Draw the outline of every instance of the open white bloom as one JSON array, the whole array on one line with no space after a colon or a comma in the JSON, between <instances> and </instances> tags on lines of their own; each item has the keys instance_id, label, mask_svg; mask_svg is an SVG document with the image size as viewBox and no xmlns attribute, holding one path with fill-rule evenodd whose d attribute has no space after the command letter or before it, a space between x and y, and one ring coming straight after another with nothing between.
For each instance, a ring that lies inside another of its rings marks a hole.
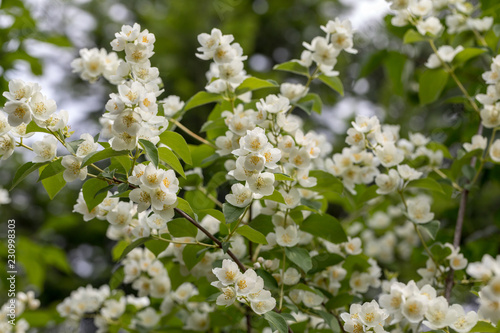
<instances>
[{"instance_id":1,"label":"open white bloom","mask_svg":"<svg viewBox=\"0 0 500 333\"><path fill-rule=\"evenodd\" d=\"M465 150L468 152L478 149L482 150L486 149L487 143L487 138L482 136L483 135L474 135L472 138L471 143L464 143L463 145Z\"/></svg>"},{"instance_id":2,"label":"open white bloom","mask_svg":"<svg viewBox=\"0 0 500 333\"><path fill-rule=\"evenodd\" d=\"M212 269L212 271L224 286L228 286L234 284L237 280L240 277L241 273L236 263L228 259L224 259L222 264L222 268L216 268Z\"/></svg>"},{"instance_id":3,"label":"open white bloom","mask_svg":"<svg viewBox=\"0 0 500 333\"><path fill-rule=\"evenodd\" d=\"M487 128L494 128L500 126L500 103L497 103L493 105L485 105L483 109L480 111L480 115L482 122L483 125ZM10 119L9 117L9 121L10 123Z\"/></svg>"},{"instance_id":4,"label":"open white bloom","mask_svg":"<svg viewBox=\"0 0 500 333\"><path fill-rule=\"evenodd\" d=\"M458 319L458 315L456 311L449 307L448 302L442 295L436 298L429 301L427 309L425 313L425 318L428 320L424 320L423 324L432 329L439 329L448 326L452 325Z\"/></svg>"},{"instance_id":5,"label":"open white bloom","mask_svg":"<svg viewBox=\"0 0 500 333\"><path fill-rule=\"evenodd\" d=\"M365 302L362 306L359 313L359 319L366 327L370 328L374 328L379 327L384 325L384 320L390 315L386 311L380 308L378 303L374 300L370 302Z\"/></svg>"},{"instance_id":6,"label":"open white bloom","mask_svg":"<svg viewBox=\"0 0 500 333\"><path fill-rule=\"evenodd\" d=\"M35 83L27 83L22 80L18 79L14 79L9 81L9 92L3 92L3 96L10 101L26 101L31 97L33 93L40 91L40 86Z\"/></svg>"},{"instance_id":7,"label":"open white bloom","mask_svg":"<svg viewBox=\"0 0 500 333\"><path fill-rule=\"evenodd\" d=\"M380 126L379 119L375 116L369 118L365 116L357 116L354 122L351 122L352 125L358 132L363 133L368 133L374 130L377 130Z\"/></svg>"},{"instance_id":8,"label":"open white bloom","mask_svg":"<svg viewBox=\"0 0 500 333\"><path fill-rule=\"evenodd\" d=\"M226 195L226 201L230 203L232 205L238 207L246 207L252 200L253 196L252 192L249 187L247 187L239 183L232 185L231 190L232 193Z\"/></svg>"},{"instance_id":9,"label":"open white bloom","mask_svg":"<svg viewBox=\"0 0 500 333\"><path fill-rule=\"evenodd\" d=\"M77 179L84 180L87 175L87 167L81 168L82 158L70 155L67 155L62 158L61 164L67 169L63 173L64 180L67 182L71 182Z\"/></svg>"},{"instance_id":10,"label":"open white bloom","mask_svg":"<svg viewBox=\"0 0 500 333\"><path fill-rule=\"evenodd\" d=\"M402 181L397 171L393 169L390 169L388 174L380 174L376 176L375 181L376 185L379 187L376 192L381 195L388 194L394 191L398 190L402 182Z\"/></svg>"},{"instance_id":11,"label":"open white bloom","mask_svg":"<svg viewBox=\"0 0 500 333\"><path fill-rule=\"evenodd\" d=\"M219 305L223 305L228 306L232 304L233 304L236 299L237 293L236 295L236 290L232 287L223 287L222 289L221 287L222 294L217 297L216 304Z\"/></svg>"},{"instance_id":12,"label":"open white bloom","mask_svg":"<svg viewBox=\"0 0 500 333\"><path fill-rule=\"evenodd\" d=\"M248 269L242 274L237 277L235 283L235 288L238 295L247 295L254 290L255 287L257 282L257 276L256 272L252 269Z\"/></svg>"},{"instance_id":13,"label":"open white bloom","mask_svg":"<svg viewBox=\"0 0 500 333\"><path fill-rule=\"evenodd\" d=\"M22 123L27 124L30 122L32 117L30 107L26 102L22 101L9 101L4 105L4 110L8 115L8 122L10 126L15 127L21 125Z\"/></svg>"},{"instance_id":14,"label":"open white bloom","mask_svg":"<svg viewBox=\"0 0 500 333\"><path fill-rule=\"evenodd\" d=\"M419 21L416 27L419 33L423 35L429 34L432 36L436 36L443 30L443 26L440 22L438 18L432 16L430 17L429 17L424 20Z\"/></svg>"},{"instance_id":15,"label":"open white bloom","mask_svg":"<svg viewBox=\"0 0 500 333\"><path fill-rule=\"evenodd\" d=\"M404 152L400 149L395 146L394 143L386 143L384 146L375 148L375 153L377 157L378 157L382 165L388 168L400 164L404 159Z\"/></svg>"},{"instance_id":16,"label":"open white bloom","mask_svg":"<svg viewBox=\"0 0 500 333\"><path fill-rule=\"evenodd\" d=\"M275 228L276 237L276 241L278 245L285 247L292 247L296 245L298 243L299 239L298 235L297 228L295 225L291 225L285 228L279 226Z\"/></svg>"},{"instance_id":17,"label":"open white bloom","mask_svg":"<svg viewBox=\"0 0 500 333\"><path fill-rule=\"evenodd\" d=\"M415 198L407 200L408 211L408 215L411 220L416 223L426 223L431 221L434 217L434 213L432 213L430 209L430 205L429 201L423 198Z\"/></svg>"},{"instance_id":18,"label":"open white bloom","mask_svg":"<svg viewBox=\"0 0 500 333\"><path fill-rule=\"evenodd\" d=\"M454 304L449 308L457 314L457 318L455 322L449 326L459 333L464 333L468 332L477 324L478 320L478 314L473 311L469 311L466 315L462 306L458 304Z\"/></svg>"},{"instance_id":19,"label":"open white bloom","mask_svg":"<svg viewBox=\"0 0 500 333\"><path fill-rule=\"evenodd\" d=\"M269 294L269 298L262 300L251 301L251 307L254 312L258 314L263 314L270 311L274 309L276 305L276 300L272 297Z\"/></svg>"},{"instance_id":20,"label":"open white bloom","mask_svg":"<svg viewBox=\"0 0 500 333\"><path fill-rule=\"evenodd\" d=\"M185 103L181 101L179 96L171 95L159 102L163 104L164 112L165 116L170 117L172 116L183 108Z\"/></svg>"},{"instance_id":21,"label":"open white bloom","mask_svg":"<svg viewBox=\"0 0 500 333\"><path fill-rule=\"evenodd\" d=\"M318 294L314 292L308 291L304 291L302 299L303 304L307 307L313 308L314 307L318 306L323 302L324 298Z\"/></svg>"},{"instance_id":22,"label":"open white bloom","mask_svg":"<svg viewBox=\"0 0 500 333\"><path fill-rule=\"evenodd\" d=\"M362 251L362 243L360 238L358 237L353 238L349 237L348 236L348 241L345 243L344 244L345 250L347 254L354 255L360 254Z\"/></svg>"},{"instance_id":23,"label":"open white bloom","mask_svg":"<svg viewBox=\"0 0 500 333\"><path fill-rule=\"evenodd\" d=\"M413 180L418 179L422 176L422 172L420 172L411 167L406 164L402 165L397 165L397 169L402 179L410 181Z\"/></svg>"},{"instance_id":24,"label":"open white bloom","mask_svg":"<svg viewBox=\"0 0 500 333\"><path fill-rule=\"evenodd\" d=\"M294 285L298 283L300 279L300 273L295 268L291 267L284 272L283 279L283 283L287 285Z\"/></svg>"},{"instance_id":25,"label":"open white bloom","mask_svg":"<svg viewBox=\"0 0 500 333\"><path fill-rule=\"evenodd\" d=\"M407 320L412 323L417 323L423 320L428 307L428 300L425 296L419 295L413 295L406 299L402 307L402 313Z\"/></svg>"},{"instance_id":26,"label":"open white bloom","mask_svg":"<svg viewBox=\"0 0 500 333\"><path fill-rule=\"evenodd\" d=\"M149 307L144 310L138 313L137 316L138 320L137 321L140 325L145 327L147 328L151 328L157 325L161 318L159 314L157 314L155 310L153 308Z\"/></svg>"},{"instance_id":27,"label":"open white bloom","mask_svg":"<svg viewBox=\"0 0 500 333\"><path fill-rule=\"evenodd\" d=\"M84 141L80 143L76 152L77 157L84 157L93 152L97 150L98 146L99 146L97 142L94 142L94 138L89 134L85 133L80 136L80 139Z\"/></svg>"},{"instance_id":28,"label":"open white bloom","mask_svg":"<svg viewBox=\"0 0 500 333\"><path fill-rule=\"evenodd\" d=\"M494 141L489 150L489 154L491 158L494 162L500 163L500 139L498 139Z\"/></svg>"},{"instance_id":29,"label":"open white bloom","mask_svg":"<svg viewBox=\"0 0 500 333\"><path fill-rule=\"evenodd\" d=\"M439 47L437 54L432 53L426 63L426 67L431 68L431 69L440 67L442 65L441 61L448 63L451 63L455 56L459 53L464 50L464 46L460 45L456 48L446 45Z\"/></svg>"},{"instance_id":30,"label":"open white bloom","mask_svg":"<svg viewBox=\"0 0 500 333\"><path fill-rule=\"evenodd\" d=\"M37 141L33 143L33 150L36 155L33 159L33 162L38 163L43 162L47 162L53 160L56 156L57 145L57 141L55 137L51 135L45 135L41 141Z\"/></svg>"},{"instance_id":31,"label":"open white bloom","mask_svg":"<svg viewBox=\"0 0 500 333\"><path fill-rule=\"evenodd\" d=\"M274 191L274 184L275 178L274 174L267 172L252 175L248 180L247 183L251 191L258 195L265 196L271 195Z\"/></svg>"},{"instance_id":32,"label":"open white bloom","mask_svg":"<svg viewBox=\"0 0 500 333\"><path fill-rule=\"evenodd\" d=\"M0 155L2 160L9 158L12 154L14 150L15 146L15 140L13 136L9 133L5 134L0 136Z\"/></svg>"},{"instance_id":33,"label":"open white bloom","mask_svg":"<svg viewBox=\"0 0 500 333\"><path fill-rule=\"evenodd\" d=\"M239 142L241 148L234 151L233 150L233 154L240 156L245 155L249 153L258 153L265 148L268 143L268 139L265 133L265 130L259 127L254 128L256 129L251 130L247 130L246 135L241 138Z\"/></svg>"}]
</instances>

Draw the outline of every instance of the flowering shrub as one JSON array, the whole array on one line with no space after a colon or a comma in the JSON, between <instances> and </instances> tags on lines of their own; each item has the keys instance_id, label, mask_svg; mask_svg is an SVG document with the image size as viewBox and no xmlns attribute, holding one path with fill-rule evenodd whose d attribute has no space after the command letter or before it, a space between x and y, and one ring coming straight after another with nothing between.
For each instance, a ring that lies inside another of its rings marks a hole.
<instances>
[{"instance_id":1,"label":"flowering shrub","mask_svg":"<svg viewBox=\"0 0 500 333\"><path fill-rule=\"evenodd\" d=\"M441 332L496 332L500 314L500 259L485 254L481 262L470 263L460 250L461 233L468 195L487 165L500 162L500 140L495 137L500 124L500 55L489 60L490 45L483 35L492 27L493 19L480 15L465 1L409 1L391 1L393 26L405 27L404 43L426 43L433 52L423 66L418 93L421 104L434 103L451 83L461 91L461 103L481 118L478 133L453 157L447 147L420 133L410 133L407 138L400 137L400 125L382 124L377 117L357 116L347 131L343 151L334 154L327 136L306 128L298 112L321 113L323 102L310 83L319 81L341 96L344 89L335 66L340 53L356 54L350 21L336 19L321 27L324 33L305 43L301 58L277 65L274 69L300 75L305 83L281 83L250 76L245 71L246 56L240 45L217 29L199 35L198 59L209 61L206 88L185 102L173 95L160 99L165 90L153 61L155 35L137 25L122 27L111 43L112 51L84 48L72 63L73 72L91 83L103 78L115 87L100 118L101 133L85 133L73 140L67 111L57 109L56 102L43 94L40 85L12 79L0 119L0 157L7 160L17 148L31 149L33 158L19 169L13 179L13 188L35 170L51 199L69 182L84 181L74 209L86 221L96 219L108 222L106 237L117 242L112 253L117 263L109 283L97 289L90 286L77 289L56 307L60 316L70 324L90 319L98 332L191 331L232 332L236 331L321 332L416 332L426 328ZM434 211L436 198L452 200L452 196L461 196L453 243L436 241L441 225L439 214ZM456 74L467 61L481 56L492 64L483 76L485 83L478 96L471 96ZM206 104L216 104L197 135L180 123L185 112ZM397 261L411 261L417 247L425 252L426 265L413 272L414 280L399 280ZM18 296L18 316L26 305L32 309L39 306L32 292ZM464 32L474 33L468 44L454 46L443 44ZM331 204L341 205L350 214L342 223L331 214ZM452 296L454 286L468 286L465 292L475 293L475 299ZM14 331L9 325L7 304L0 315L2 331ZM37 132L45 134L30 147L22 141ZM199 145L188 145L177 129L199 141ZM28 330L28 321L19 321L15 332ZM483 128L492 129L490 138L483 137ZM60 146L67 151L58 157Z\"/></svg>"}]
</instances>

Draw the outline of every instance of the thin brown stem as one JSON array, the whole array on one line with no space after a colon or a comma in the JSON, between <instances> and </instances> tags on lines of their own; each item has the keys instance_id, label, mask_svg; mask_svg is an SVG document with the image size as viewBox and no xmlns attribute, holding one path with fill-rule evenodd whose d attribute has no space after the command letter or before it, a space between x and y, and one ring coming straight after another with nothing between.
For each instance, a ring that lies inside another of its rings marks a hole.
<instances>
[{"instance_id":1,"label":"thin brown stem","mask_svg":"<svg viewBox=\"0 0 500 333\"><path fill-rule=\"evenodd\" d=\"M220 248L223 249L223 247L222 243L207 230L196 221L188 214L182 210L178 208L174 208L174 209L177 213L185 218L191 223L195 226L201 231L210 239ZM242 262L229 250L227 250L227 253L233 260L244 273L246 269Z\"/></svg>"},{"instance_id":2,"label":"thin brown stem","mask_svg":"<svg viewBox=\"0 0 500 333\"><path fill-rule=\"evenodd\" d=\"M189 135L200 142L205 144L211 147L216 149L217 147L213 144L207 140L199 136L190 130L181 123L175 119L171 119L169 120L173 123L187 134Z\"/></svg>"}]
</instances>

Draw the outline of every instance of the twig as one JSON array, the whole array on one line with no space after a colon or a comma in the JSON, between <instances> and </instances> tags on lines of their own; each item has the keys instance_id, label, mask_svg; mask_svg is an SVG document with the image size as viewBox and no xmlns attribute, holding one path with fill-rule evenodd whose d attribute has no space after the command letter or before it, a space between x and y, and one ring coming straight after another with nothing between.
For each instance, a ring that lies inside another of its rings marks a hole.
<instances>
[{"instance_id":1,"label":"twig","mask_svg":"<svg viewBox=\"0 0 500 333\"><path fill-rule=\"evenodd\" d=\"M187 134L204 144L208 145L211 147L216 149L217 147L213 144L207 140L199 136L190 130L178 121L175 119L171 119L169 120L173 123Z\"/></svg>"}]
</instances>

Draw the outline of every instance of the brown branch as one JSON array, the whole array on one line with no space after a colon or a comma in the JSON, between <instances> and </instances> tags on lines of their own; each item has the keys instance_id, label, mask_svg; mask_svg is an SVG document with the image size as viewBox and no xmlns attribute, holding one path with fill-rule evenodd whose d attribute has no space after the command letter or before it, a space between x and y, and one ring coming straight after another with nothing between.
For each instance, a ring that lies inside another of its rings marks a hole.
<instances>
[{"instance_id":1,"label":"brown branch","mask_svg":"<svg viewBox=\"0 0 500 333\"><path fill-rule=\"evenodd\" d=\"M176 212L184 217L201 231L216 244L219 248L223 249L223 247L222 243L207 230L196 221L184 211L178 208L174 208L175 212ZM227 250L227 254L233 259L240 269L245 273L246 269L242 262L229 250Z\"/></svg>"},{"instance_id":2,"label":"brown branch","mask_svg":"<svg viewBox=\"0 0 500 333\"><path fill-rule=\"evenodd\" d=\"M464 187L461 197L455 229L454 233L453 246L456 248L458 248L460 244L465 216L469 191L469 190ZM445 283L445 298L449 301L454 283L454 271L450 266L450 270L447 276ZM483 129L482 123L480 122L477 133L478 135L482 135ZM474 167L476 163L477 159L475 156L471 160L470 165Z\"/></svg>"}]
</instances>

